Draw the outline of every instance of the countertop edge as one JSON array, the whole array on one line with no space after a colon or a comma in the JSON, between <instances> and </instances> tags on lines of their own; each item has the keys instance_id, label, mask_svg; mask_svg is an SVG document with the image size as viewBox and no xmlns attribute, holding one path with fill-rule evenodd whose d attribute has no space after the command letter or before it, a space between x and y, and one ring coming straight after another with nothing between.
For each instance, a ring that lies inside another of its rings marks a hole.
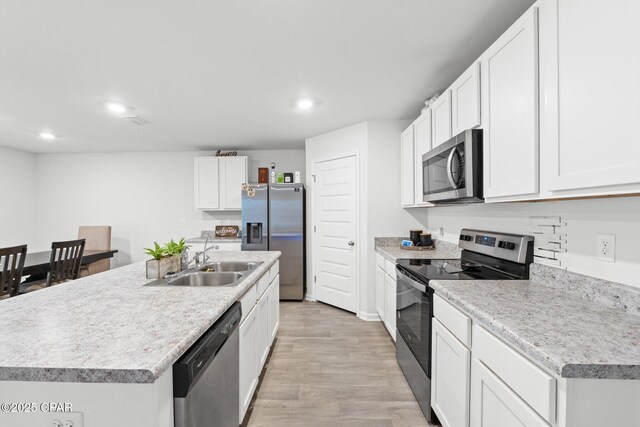
<instances>
[{"instance_id":1,"label":"countertop edge","mask_svg":"<svg viewBox=\"0 0 640 427\"><path fill-rule=\"evenodd\" d=\"M474 307L471 302L463 301L453 293L447 290L440 282L448 282L435 280L428 283L438 295L443 297L457 308L462 311L480 325L496 335L500 339L532 359L561 378L572 379L640 379L640 366L632 365L585 364L566 363L558 360L527 341L496 319ZM475 310L472 314L467 307L471 307ZM528 281L515 281L519 283Z\"/></svg>"}]
</instances>

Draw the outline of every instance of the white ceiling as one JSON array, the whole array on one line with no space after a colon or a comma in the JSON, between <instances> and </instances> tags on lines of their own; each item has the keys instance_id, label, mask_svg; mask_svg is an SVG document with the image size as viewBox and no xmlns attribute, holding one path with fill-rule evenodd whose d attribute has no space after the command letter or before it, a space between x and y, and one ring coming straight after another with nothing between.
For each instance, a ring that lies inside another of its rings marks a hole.
<instances>
[{"instance_id":1,"label":"white ceiling","mask_svg":"<svg viewBox=\"0 0 640 427\"><path fill-rule=\"evenodd\" d=\"M228 148L302 148L305 138L364 120L414 118L419 114L423 101L448 85L461 72L529 6L534 0L221 0L192 1L158 0L65 1L19 0L3 2L0 17L0 145L35 152L138 151ZM152 122L140 127L110 115L103 106L108 101L121 101L135 108L134 113ZM319 101L319 107L303 114L293 108L294 101L305 94ZM53 142L45 142L36 135L46 129L61 137Z\"/></svg>"}]
</instances>

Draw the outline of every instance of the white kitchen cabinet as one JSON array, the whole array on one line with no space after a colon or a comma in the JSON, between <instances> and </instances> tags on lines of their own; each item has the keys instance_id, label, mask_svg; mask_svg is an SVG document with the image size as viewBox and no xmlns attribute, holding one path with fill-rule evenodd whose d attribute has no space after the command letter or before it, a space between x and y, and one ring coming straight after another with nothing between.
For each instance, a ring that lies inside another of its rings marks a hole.
<instances>
[{"instance_id":1,"label":"white kitchen cabinet","mask_svg":"<svg viewBox=\"0 0 640 427\"><path fill-rule=\"evenodd\" d=\"M385 294L384 323L394 341L396 340L396 289L397 287L395 279L388 274L385 274Z\"/></svg>"},{"instance_id":2,"label":"white kitchen cabinet","mask_svg":"<svg viewBox=\"0 0 640 427\"><path fill-rule=\"evenodd\" d=\"M434 319L432 323L433 330L432 335L432 367L431 390L431 402L433 410L444 427L469 427L469 400L471 365L470 366L471 351L444 327L438 320Z\"/></svg>"},{"instance_id":3,"label":"white kitchen cabinet","mask_svg":"<svg viewBox=\"0 0 640 427\"><path fill-rule=\"evenodd\" d=\"M219 188L219 158L210 156L212 157L198 157L194 158L194 200L196 209L205 210L212 210L220 208Z\"/></svg>"},{"instance_id":4,"label":"white kitchen cabinet","mask_svg":"<svg viewBox=\"0 0 640 427\"><path fill-rule=\"evenodd\" d=\"M447 89L431 106L432 114L432 149L440 145L450 139L452 135L452 124L451 115L452 111L451 104L451 90Z\"/></svg>"},{"instance_id":5,"label":"white kitchen cabinet","mask_svg":"<svg viewBox=\"0 0 640 427\"><path fill-rule=\"evenodd\" d=\"M471 66L451 85L452 109L452 136L457 135L465 130L475 128L481 125L481 101L480 66L480 62L476 62Z\"/></svg>"},{"instance_id":6,"label":"white kitchen cabinet","mask_svg":"<svg viewBox=\"0 0 640 427\"><path fill-rule=\"evenodd\" d=\"M279 270L279 263L277 262L260 277L253 286L248 289L240 299L242 306L243 318L239 328L240 340L239 352L240 362L239 390L240 400L239 414L241 424L246 413L258 383L260 374L268 357L269 352L279 326ZM258 288L266 281L270 279L272 271L276 275L264 292L258 292Z\"/></svg>"},{"instance_id":7,"label":"white kitchen cabinet","mask_svg":"<svg viewBox=\"0 0 640 427\"><path fill-rule=\"evenodd\" d=\"M415 206L434 206L430 203L423 201L423 175L422 156L431 149L431 140L432 136L431 125L431 109L427 109L414 123L414 159L415 163L414 178L415 183L414 187L415 193Z\"/></svg>"},{"instance_id":8,"label":"white kitchen cabinet","mask_svg":"<svg viewBox=\"0 0 640 427\"><path fill-rule=\"evenodd\" d=\"M256 314L257 310L254 305L251 310L239 327L239 391L240 397L239 418L241 423L249 406L258 383L258 374L257 370L258 364L258 356L256 342L256 335L257 331L256 324Z\"/></svg>"},{"instance_id":9,"label":"white kitchen cabinet","mask_svg":"<svg viewBox=\"0 0 640 427\"><path fill-rule=\"evenodd\" d=\"M537 195L539 188L538 92L538 38L537 7L533 6L509 28L481 57L482 69L484 179L484 194L486 198L509 197L527 195Z\"/></svg>"},{"instance_id":10,"label":"white kitchen cabinet","mask_svg":"<svg viewBox=\"0 0 640 427\"><path fill-rule=\"evenodd\" d=\"M640 2L633 0L621 0L611 3L594 0L540 0L539 5L540 29L540 65L541 133L542 143L548 147L547 165L541 172L547 174L549 188L556 196L613 194L627 192L638 192L640 179L640 64L637 43L640 38L640 27L635 22L640 13Z\"/></svg>"},{"instance_id":11,"label":"white kitchen cabinet","mask_svg":"<svg viewBox=\"0 0 640 427\"><path fill-rule=\"evenodd\" d=\"M270 311L271 307L270 300L271 294L267 290L258 300L256 308L256 349L257 355L256 359L257 367L256 367L258 376L261 373L269 353L271 332L270 329Z\"/></svg>"},{"instance_id":12,"label":"white kitchen cabinet","mask_svg":"<svg viewBox=\"0 0 640 427\"><path fill-rule=\"evenodd\" d=\"M401 178L400 182L401 206L406 207L412 207L415 203L415 183L414 172L415 168L414 145L414 129L412 123L401 135L401 164L400 168Z\"/></svg>"},{"instance_id":13,"label":"white kitchen cabinet","mask_svg":"<svg viewBox=\"0 0 640 427\"><path fill-rule=\"evenodd\" d=\"M375 282L376 290L376 311L381 320L384 321L385 319L384 313L385 303L385 273L383 268L376 266L376 284Z\"/></svg>"},{"instance_id":14,"label":"white kitchen cabinet","mask_svg":"<svg viewBox=\"0 0 640 427\"><path fill-rule=\"evenodd\" d=\"M279 327L279 314L280 292L279 293L280 286L279 279L279 275L277 275L272 282L268 291L266 291L270 293L269 298L269 303L270 307L269 312L269 346L272 345L276 337Z\"/></svg>"},{"instance_id":15,"label":"white kitchen cabinet","mask_svg":"<svg viewBox=\"0 0 640 427\"><path fill-rule=\"evenodd\" d=\"M481 362L474 358L472 364L471 416L470 421L471 427L548 427L549 425L539 416L515 393Z\"/></svg>"},{"instance_id":16,"label":"white kitchen cabinet","mask_svg":"<svg viewBox=\"0 0 640 427\"><path fill-rule=\"evenodd\" d=\"M241 210L241 184L248 182L247 167L247 157L243 156L235 157L219 157L210 156L194 158L194 196L195 210Z\"/></svg>"}]
</instances>

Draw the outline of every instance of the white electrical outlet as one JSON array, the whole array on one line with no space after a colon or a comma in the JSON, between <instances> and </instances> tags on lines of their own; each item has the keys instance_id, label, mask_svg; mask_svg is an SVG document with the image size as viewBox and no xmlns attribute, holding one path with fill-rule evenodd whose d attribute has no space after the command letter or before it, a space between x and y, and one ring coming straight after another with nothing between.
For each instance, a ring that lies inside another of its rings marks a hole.
<instances>
[{"instance_id":1,"label":"white electrical outlet","mask_svg":"<svg viewBox=\"0 0 640 427\"><path fill-rule=\"evenodd\" d=\"M607 234L597 234L597 258L604 261L611 262L615 262L615 235Z\"/></svg>"}]
</instances>

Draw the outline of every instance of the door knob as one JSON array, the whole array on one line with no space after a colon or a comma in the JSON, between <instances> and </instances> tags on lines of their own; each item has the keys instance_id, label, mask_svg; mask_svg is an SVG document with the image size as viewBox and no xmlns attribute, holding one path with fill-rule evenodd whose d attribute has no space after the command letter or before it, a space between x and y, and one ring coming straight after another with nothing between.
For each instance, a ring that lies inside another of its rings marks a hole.
<instances>
[{"instance_id":1,"label":"door knob","mask_svg":"<svg viewBox=\"0 0 640 427\"><path fill-rule=\"evenodd\" d=\"M350 246L354 246L355 244L355 242L351 240L351 241L348 242L349 247Z\"/></svg>"}]
</instances>

